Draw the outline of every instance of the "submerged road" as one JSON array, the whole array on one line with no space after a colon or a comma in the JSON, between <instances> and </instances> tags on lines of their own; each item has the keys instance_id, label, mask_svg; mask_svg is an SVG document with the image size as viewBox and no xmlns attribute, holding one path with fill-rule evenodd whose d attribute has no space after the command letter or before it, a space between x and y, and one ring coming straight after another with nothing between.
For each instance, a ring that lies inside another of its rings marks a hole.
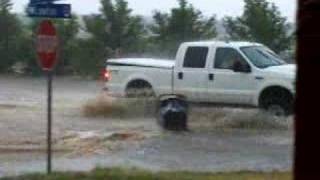
<instances>
[{"instance_id":1,"label":"submerged road","mask_svg":"<svg viewBox=\"0 0 320 180\"><path fill-rule=\"evenodd\" d=\"M77 153L58 151L54 153L53 168L56 172L69 170L80 171L86 171L98 166L107 167L119 166L124 167L138 167L155 171L185 170L190 171L208 171L212 172L249 170L258 171L283 171L292 170L293 136L292 128L277 127L277 125L261 127L241 125L230 128L228 123L221 125L222 120L218 121L220 125L216 127L217 121L222 116L219 110L209 108L205 111L191 117L191 132L179 133L164 132L158 127L153 118L136 118L132 119L110 118L90 118L81 116L81 106L89 99L96 97L101 88L101 83L94 81L89 81L72 78L57 78L54 83L54 136L56 141L64 140L70 136L70 132L92 134L93 139L87 138L76 142L76 137L67 142L73 142L71 148L78 148L77 144L87 141L79 148L88 148L92 146L99 148L93 153ZM46 164L46 158L44 149L46 129L45 100L45 80L40 78L28 78L0 77L0 176L6 176L15 175L27 172L45 172ZM107 133L124 131L137 133L144 137L138 140L126 141L119 139L107 139L102 136ZM247 112L245 110L225 111L223 118L231 122L237 122L240 115ZM252 124L256 120L249 120L248 124ZM63 148L69 144L62 144Z\"/></svg>"}]
</instances>

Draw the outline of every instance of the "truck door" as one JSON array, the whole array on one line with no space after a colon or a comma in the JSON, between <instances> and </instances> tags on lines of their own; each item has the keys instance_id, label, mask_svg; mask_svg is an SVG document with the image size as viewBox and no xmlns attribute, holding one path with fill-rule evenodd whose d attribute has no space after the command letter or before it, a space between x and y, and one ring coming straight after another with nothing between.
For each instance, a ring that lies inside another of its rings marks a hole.
<instances>
[{"instance_id":1,"label":"truck door","mask_svg":"<svg viewBox=\"0 0 320 180\"><path fill-rule=\"evenodd\" d=\"M252 75L251 68L249 64L240 53L236 49L232 48L218 47L216 50L215 57L209 70L209 74L213 77L208 86L208 95L211 102L219 103L236 104L245 104L249 105L253 104L253 99L256 86L254 76ZM248 68L249 72L234 72L234 65L236 61L242 65Z\"/></svg>"},{"instance_id":2,"label":"truck door","mask_svg":"<svg viewBox=\"0 0 320 180\"><path fill-rule=\"evenodd\" d=\"M185 47L182 51L183 56L176 58L179 62L176 67L174 74L174 89L175 93L184 96L189 100L197 102L205 101L207 95L208 81L208 77L207 62L209 51L209 47L202 47L197 46L193 47ZM180 61L178 60L180 57Z\"/></svg>"}]
</instances>

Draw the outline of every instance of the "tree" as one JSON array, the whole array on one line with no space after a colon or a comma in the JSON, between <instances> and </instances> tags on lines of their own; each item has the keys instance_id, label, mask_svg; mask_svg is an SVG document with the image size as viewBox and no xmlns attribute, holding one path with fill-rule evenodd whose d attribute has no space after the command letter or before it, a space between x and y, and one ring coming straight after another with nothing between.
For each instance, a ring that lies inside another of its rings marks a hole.
<instances>
[{"instance_id":1,"label":"tree","mask_svg":"<svg viewBox=\"0 0 320 180\"><path fill-rule=\"evenodd\" d=\"M84 39L78 39L74 45L74 52L71 64L77 74L88 76L90 75L97 76L105 64L105 60L113 55L119 55L123 56L143 50L143 34L145 30L140 17L131 15L131 9L128 8L128 3L124 0L101 0L102 7L99 14L90 15L83 18L85 26L85 30L89 35L89 37Z\"/></svg>"},{"instance_id":2,"label":"tree","mask_svg":"<svg viewBox=\"0 0 320 180\"><path fill-rule=\"evenodd\" d=\"M139 50L139 45L143 38L143 34L145 31L140 17L131 15L132 10L128 8L128 3L124 0L115 0L114 4L112 0L101 0L102 7L100 10L101 14L88 16L84 19L87 31L91 34L94 39L102 42L105 48L107 47L115 51L120 50L125 54L137 51Z\"/></svg>"},{"instance_id":3,"label":"tree","mask_svg":"<svg viewBox=\"0 0 320 180\"><path fill-rule=\"evenodd\" d=\"M151 26L151 30L154 35L154 42L160 45L156 49L166 50L168 54L172 56L175 52L178 46L181 42L195 40L199 40L208 39L216 37L216 29L215 25L216 21L215 16L205 18L200 11L196 9L190 4L185 0L178 0L179 4L179 7L171 9L171 13L169 14L156 11L153 16L155 23L156 24Z\"/></svg>"},{"instance_id":4,"label":"tree","mask_svg":"<svg viewBox=\"0 0 320 180\"><path fill-rule=\"evenodd\" d=\"M73 51L74 53L72 57L71 66L76 74L78 75L90 77L95 77L99 76L101 71L105 64L106 57L109 57L111 54L111 49L107 48L105 48L103 42L92 38L88 39L77 39L76 43L74 44Z\"/></svg>"},{"instance_id":5,"label":"tree","mask_svg":"<svg viewBox=\"0 0 320 180\"><path fill-rule=\"evenodd\" d=\"M57 20L56 19L55 24L59 37L59 44L60 46L58 63L56 69L57 73L61 74L70 73L70 68L72 58L74 55L75 48L77 41L77 36L79 32L79 25L77 17L74 14L71 19L65 20Z\"/></svg>"},{"instance_id":6,"label":"tree","mask_svg":"<svg viewBox=\"0 0 320 180\"><path fill-rule=\"evenodd\" d=\"M292 41L292 37L289 33L289 25L285 17L281 16L280 10L276 7L274 3L270 3L265 0L245 0L245 9L243 15L235 18L229 17L224 18L224 25L228 34L232 40L247 40L262 43L266 45L275 51L278 52L288 49Z\"/></svg>"},{"instance_id":7,"label":"tree","mask_svg":"<svg viewBox=\"0 0 320 180\"><path fill-rule=\"evenodd\" d=\"M0 0L0 55L1 59L0 64L0 72L4 72L9 70L9 69L17 60L16 54L15 51L17 46L16 41L19 38L20 34L20 23L17 19L15 15L10 12L11 8L12 8L12 4L10 0Z\"/></svg>"}]
</instances>

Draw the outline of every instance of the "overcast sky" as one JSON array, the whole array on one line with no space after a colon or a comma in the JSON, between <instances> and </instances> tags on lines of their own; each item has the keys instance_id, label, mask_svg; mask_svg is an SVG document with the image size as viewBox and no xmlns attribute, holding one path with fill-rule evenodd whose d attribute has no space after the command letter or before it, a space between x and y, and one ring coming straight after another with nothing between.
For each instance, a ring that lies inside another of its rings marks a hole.
<instances>
[{"instance_id":1,"label":"overcast sky","mask_svg":"<svg viewBox=\"0 0 320 180\"><path fill-rule=\"evenodd\" d=\"M244 4L242 0L189 0L194 6L202 11L207 16L215 14L220 18L226 15L231 16L237 16L242 14ZM134 14L144 15L151 16L153 11L156 9L164 11L169 11L173 7L177 5L177 0L127 0L129 3L129 7L133 10ZM73 13L81 14L98 13L100 6L100 0L63 0L62 2L68 3L72 4ZM294 21L295 17L296 9L296 0L269 0L270 2L274 2L280 9L280 10L283 15L288 17L290 21ZM22 12L29 0L11 0L14 4L13 10L16 12Z\"/></svg>"}]
</instances>

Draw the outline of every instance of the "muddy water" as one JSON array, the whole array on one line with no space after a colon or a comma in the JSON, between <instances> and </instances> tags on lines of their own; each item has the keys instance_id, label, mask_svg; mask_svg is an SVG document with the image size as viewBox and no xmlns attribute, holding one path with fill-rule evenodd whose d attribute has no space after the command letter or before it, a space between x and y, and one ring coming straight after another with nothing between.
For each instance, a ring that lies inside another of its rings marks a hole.
<instances>
[{"instance_id":1,"label":"muddy water","mask_svg":"<svg viewBox=\"0 0 320 180\"><path fill-rule=\"evenodd\" d=\"M116 151L103 154L98 154L71 156L65 153L56 153L54 157L54 170L59 171L65 171L69 170L78 171L85 171L90 170L97 166L110 167L114 166L129 167L138 167L155 171L172 171L177 170L218 172L225 171L238 171L242 170L263 171L286 171L291 169L292 159L292 134L280 131L266 132L258 132L234 130L229 132L223 132L219 131L213 132L195 132L178 134L174 133L167 133L149 138L139 145L135 146L129 146ZM25 172L45 172L45 153L32 153L9 153L0 155L0 175L13 175Z\"/></svg>"},{"instance_id":2,"label":"muddy water","mask_svg":"<svg viewBox=\"0 0 320 180\"><path fill-rule=\"evenodd\" d=\"M282 170L288 170L291 168L292 142L290 133L276 132L264 132L240 131L219 132L201 132L182 134L170 134L160 138L149 140L137 150L136 154L130 154L130 158L138 160L143 164L147 164L160 167L161 169L170 170L210 171L231 171L248 170L259 171Z\"/></svg>"},{"instance_id":3,"label":"muddy water","mask_svg":"<svg viewBox=\"0 0 320 180\"><path fill-rule=\"evenodd\" d=\"M181 133L173 133L163 132L157 125L154 118L135 118L129 119L97 117L93 118L85 117L81 114L81 107L87 100L95 97L99 94L101 86L99 82L68 78L57 78L54 84L54 120L53 125L54 141L56 150L54 158L54 170L89 170L97 166L112 166L139 167L156 171L161 170L220 171L255 170L263 171L280 170L291 170L293 142L292 119L274 119L258 113L254 110L203 108L193 108L190 117L190 126L191 132ZM46 120L45 109L45 80L40 78L36 79L26 78L0 77L0 176L20 174L26 172L45 172L46 163L45 150Z\"/></svg>"}]
</instances>

